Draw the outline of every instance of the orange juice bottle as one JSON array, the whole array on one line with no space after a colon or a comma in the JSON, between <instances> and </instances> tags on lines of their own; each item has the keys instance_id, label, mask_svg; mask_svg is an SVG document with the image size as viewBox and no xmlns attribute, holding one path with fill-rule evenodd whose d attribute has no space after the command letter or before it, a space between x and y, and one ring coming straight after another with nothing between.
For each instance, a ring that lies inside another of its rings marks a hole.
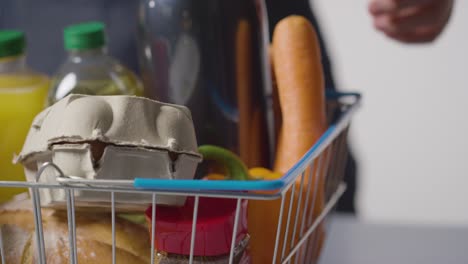
<instances>
[{"instance_id":1,"label":"orange juice bottle","mask_svg":"<svg viewBox=\"0 0 468 264\"><path fill-rule=\"evenodd\" d=\"M15 153L19 153L23 144L33 119L43 108L46 99L49 82L47 77L32 70L26 65L25 54L26 43L24 33L12 30L0 31L0 180L5 181L24 181L25 177L21 165L13 165L12 161ZM0 202L4 202L16 194L27 191L28 190L17 188L8 188L0 187Z\"/></svg>"}]
</instances>

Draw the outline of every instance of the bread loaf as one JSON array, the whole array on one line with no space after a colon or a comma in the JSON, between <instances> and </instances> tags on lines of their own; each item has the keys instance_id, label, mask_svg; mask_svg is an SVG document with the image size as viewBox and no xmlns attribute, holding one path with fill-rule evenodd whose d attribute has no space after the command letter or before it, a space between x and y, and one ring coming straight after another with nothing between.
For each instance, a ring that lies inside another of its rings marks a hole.
<instances>
[{"instance_id":1,"label":"bread loaf","mask_svg":"<svg viewBox=\"0 0 468 264\"><path fill-rule=\"evenodd\" d=\"M30 264L38 262L36 237L31 200L21 200L0 205L0 223L6 263ZM112 242L111 215L107 213L100 213L96 214L76 212L76 233L77 259L79 263L89 264L112 263ZM119 263L150 263L150 241L146 228L116 217L116 258ZM48 264L55 264L70 263L69 241L67 216L65 211L61 212L43 208L42 213L43 230L46 259Z\"/></svg>"},{"instance_id":2,"label":"bread loaf","mask_svg":"<svg viewBox=\"0 0 468 264\"><path fill-rule=\"evenodd\" d=\"M325 98L324 79L318 38L314 28L306 18L298 16L289 16L278 23L275 28L273 36L272 53L273 64L277 83L279 99L282 115L282 125L280 129L276 156L275 171L285 173L310 149L327 128L325 105Z\"/></svg>"}]
</instances>

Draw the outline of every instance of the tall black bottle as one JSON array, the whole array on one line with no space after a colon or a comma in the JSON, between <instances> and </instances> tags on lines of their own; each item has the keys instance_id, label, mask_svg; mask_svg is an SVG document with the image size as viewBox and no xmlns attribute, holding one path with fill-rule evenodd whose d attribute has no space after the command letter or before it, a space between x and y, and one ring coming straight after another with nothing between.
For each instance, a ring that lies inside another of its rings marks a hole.
<instances>
[{"instance_id":1,"label":"tall black bottle","mask_svg":"<svg viewBox=\"0 0 468 264\"><path fill-rule=\"evenodd\" d=\"M141 0L139 13L139 53L143 80L148 97L165 102L185 105L191 109L199 144L212 144L225 147L239 154L248 166L270 166L273 149L273 119L271 101L271 82L268 52L269 39L267 14L264 0Z\"/></svg>"}]
</instances>

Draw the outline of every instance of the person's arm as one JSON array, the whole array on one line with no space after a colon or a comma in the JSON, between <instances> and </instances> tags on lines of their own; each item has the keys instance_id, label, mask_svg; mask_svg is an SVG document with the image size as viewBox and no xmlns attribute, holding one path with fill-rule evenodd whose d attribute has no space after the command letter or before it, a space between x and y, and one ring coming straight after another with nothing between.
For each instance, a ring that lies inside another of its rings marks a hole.
<instances>
[{"instance_id":1,"label":"person's arm","mask_svg":"<svg viewBox=\"0 0 468 264\"><path fill-rule=\"evenodd\" d=\"M441 33L449 20L452 10L454 0L371 0L369 6L369 10L373 18L374 26L388 36L396 40L407 43L421 43L434 41Z\"/></svg>"}]
</instances>

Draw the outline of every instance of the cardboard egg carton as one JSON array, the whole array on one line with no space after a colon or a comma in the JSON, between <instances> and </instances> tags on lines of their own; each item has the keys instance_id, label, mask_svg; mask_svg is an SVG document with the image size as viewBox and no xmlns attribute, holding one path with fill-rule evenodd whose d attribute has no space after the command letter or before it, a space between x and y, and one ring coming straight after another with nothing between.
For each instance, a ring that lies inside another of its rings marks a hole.
<instances>
[{"instance_id":1,"label":"cardboard egg carton","mask_svg":"<svg viewBox=\"0 0 468 264\"><path fill-rule=\"evenodd\" d=\"M67 175L89 180L131 180L135 178L193 179L198 164L203 158L197 151L197 143L191 114L187 107L163 103L140 97L122 96L96 96L70 95L40 113L34 120L22 150L14 160L24 165L27 181L35 181L38 168L46 162L53 162ZM110 207L110 193L101 191L75 190L75 207L84 208ZM115 193L116 208L122 211L144 210L152 200L151 194L133 193ZM63 207L66 201L65 189L40 189L42 206ZM158 196L156 203L170 205L183 205L185 198L181 196ZM56 183L58 173L49 167L41 174L40 182Z\"/></svg>"}]
</instances>

